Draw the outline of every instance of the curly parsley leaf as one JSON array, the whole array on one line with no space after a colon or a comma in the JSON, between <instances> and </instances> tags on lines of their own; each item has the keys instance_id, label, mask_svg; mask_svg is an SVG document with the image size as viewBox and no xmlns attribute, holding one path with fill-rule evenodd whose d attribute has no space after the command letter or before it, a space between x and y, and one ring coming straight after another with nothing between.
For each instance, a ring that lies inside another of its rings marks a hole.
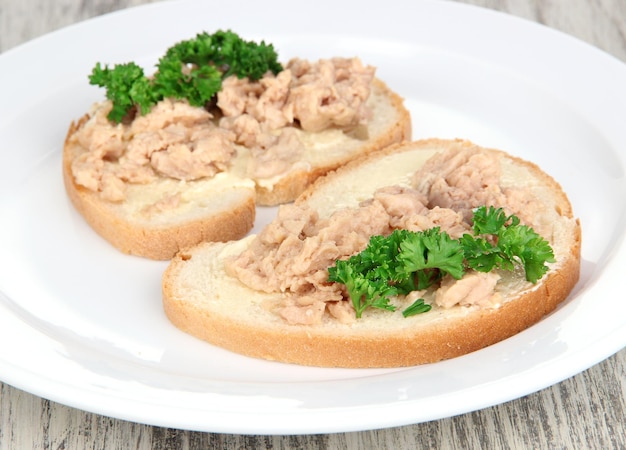
<instances>
[{"instance_id":1,"label":"curly parsley leaf","mask_svg":"<svg viewBox=\"0 0 626 450\"><path fill-rule=\"evenodd\" d=\"M494 245L485 238L477 237L467 234L460 237L460 242L463 248L467 266L472 269L483 272L489 272L495 268L499 268L507 270L513 270L514 266L513 262L509 256L502 251L500 247Z\"/></svg>"},{"instance_id":2,"label":"curly parsley leaf","mask_svg":"<svg viewBox=\"0 0 626 450\"><path fill-rule=\"evenodd\" d=\"M218 30L214 34L200 33L192 39L182 41L169 48L159 60L156 73L150 78L146 76L141 68L133 62L117 65L110 69L97 63L89 79L91 84L107 88L107 98L113 102L113 109L108 118L115 122L119 122L136 108L141 114L145 114L154 104L165 98L187 99L191 105L201 107L209 103L221 89L223 79L231 75L257 80L269 71L275 74L282 70L277 54L272 45L264 42L258 43L243 40L235 32Z\"/></svg>"},{"instance_id":3,"label":"curly parsley leaf","mask_svg":"<svg viewBox=\"0 0 626 450\"><path fill-rule=\"evenodd\" d=\"M458 241L453 239L445 232L441 232L439 226L422 232L413 233L407 232L404 239L400 244L400 253L398 257L399 264L398 269L410 276L417 273L418 277L417 289L426 289L448 273L458 280L462 277L464 270L463 264L464 254ZM432 274L434 270L436 274L433 280Z\"/></svg>"},{"instance_id":4,"label":"curly parsley leaf","mask_svg":"<svg viewBox=\"0 0 626 450\"><path fill-rule=\"evenodd\" d=\"M375 307L390 310L396 310L389 302L389 297L400 294L405 295L412 291L425 288L439 281L446 272L456 277L462 276L463 254L459 243L451 239L448 234L436 228L423 232L411 232L407 230L396 230L388 236L372 236L367 247L361 252L346 260L337 260L335 266L329 268L329 281L341 283L345 285L356 312L357 318L361 317L363 311L369 307ZM413 314L426 311L422 308L414 308Z\"/></svg>"},{"instance_id":5,"label":"curly parsley leaf","mask_svg":"<svg viewBox=\"0 0 626 450\"><path fill-rule=\"evenodd\" d=\"M388 284L384 278L379 278L371 271L361 271L357 269L361 263L360 259L360 255L356 255L347 260L338 260L335 266L329 268L329 281L337 282L344 284L349 295L352 300L356 313L357 318L360 318L364 310L371 307L393 311L395 307L389 303L389 298L394 295L397 295L397 291L394 286Z\"/></svg>"},{"instance_id":6,"label":"curly parsley leaf","mask_svg":"<svg viewBox=\"0 0 626 450\"><path fill-rule=\"evenodd\" d=\"M359 319L366 308L374 307L392 311L396 309L390 302L390 296L405 295L413 291L425 289L437 283L447 274L457 279L461 278L467 269L489 272L495 268L512 270L519 265L523 265L528 281L535 283L548 271L547 262L554 262L554 255L549 243L528 226L520 225L520 219L513 215L507 216L501 208L482 207L475 210L473 221L474 235L466 234L459 239L453 239L438 227L419 232L396 230L388 236L372 236L367 247L361 252L345 260L338 260L335 265L329 268L329 281L344 284ZM405 317L430 311L431 306L419 299L402 312Z\"/></svg>"},{"instance_id":7,"label":"curly parsley leaf","mask_svg":"<svg viewBox=\"0 0 626 450\"><path fill-rule=\"evenodd\" d=\"M425 303L424 299L421 298L416 300L413 304L406 308L402 313L405 318L415 315L424 313L429 311L432 309L431 305Z\"/></svg>"},{"instance_id":8,"label":"curly parsley leaf","mask_svg":"<svg viewBox=\"0 0 626 450\"><path fill-rule=\"evenodd\" d=\"M460 240L464 250L467 264L472 269L484 272L488 272L496 268L507 270L513 270L518 264L524 267L526 279L535 284L548 270L546 263L555 262L553 251L548 242L531 228L520 224L519 218L513 215L507 217L501 208L492 207L479 207L474 214L474 233L479 234L487 234L491 236L472 236L466 233Z\"/></svg>"},{"instance_id":9,"label":"curly parsley leaf","mask_svg":"<svg viewBox=\"0 0 626 450\"><path fill-rule=\"evenodd\" d=\"M488 208L484 206L474 210L473 217L473 228L475 235L497 235L510 220L512 225L516 225L519 224L519 218L513 215L507 216L502 208L496 208L492 206Z\"/></svg>"},{"instance_id":10,"label":"curly parsley leaf","mask_svg":"<svg viewBox=\"0 0 626 450\"><path fill-rule=\"evenodd\" d=\"M547 262L554 263L555 259L553 251L548 242L529 227L524 225L513 225L504 229L499 235L498 246L512 259L518 259L522 264L524 268L527 280L535 284L548 270Z\"/></svg>"},{"instance_id":11,"label":"curly parsley leaf","mask_svg":"<svg viewBox=\"0 0 626 450\"><path fill-rule=\"evenodd\" d=\"M180 60L168 59L162 59L159 64L159 70L154 78L153 84L153 88L160 99L166 98L187 99L192 106L203 107L221 89L222 77L221 73L213 66L201 66L189 71L183 69L183 64Z\"/></svg>"},{"instance_id":12,"label":"curly parsley leaf","mask_svg":"<svg viewBox=\"0 0 626 450\"><path fill-rule=\"evenodd\" d=\"M141 113L147 113L157 100L152 89L151 83L144 73L143 68L132 62L130 63L114 65L112 69L107 66L102 67L100 63L97 63L89 77L90 83L97 86L106 88L107 94L107 98L113 102L113 108L109 115L109 119L115 122L120 122L134 108L138 108Z\"/></svg>"}]
</instances>

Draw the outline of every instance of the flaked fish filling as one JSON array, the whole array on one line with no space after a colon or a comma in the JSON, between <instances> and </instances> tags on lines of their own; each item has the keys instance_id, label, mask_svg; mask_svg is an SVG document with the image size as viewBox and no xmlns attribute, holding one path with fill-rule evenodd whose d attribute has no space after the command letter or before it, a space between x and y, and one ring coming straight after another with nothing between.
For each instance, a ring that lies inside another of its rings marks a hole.
<instances>
[{"instance_id":1,"label":"flaked fish filling","mask_svg":"<svg viewBox=\"0 0 626 450\"><path fill-rule=\"evenodd\" d=\"M282 205L276 219L255 237L248 249L227 263L227 272L248 286L258 291L287 293L286 299L277 312L290 324L317 324L326 314L346 324L356 320L355 311L343 284L328 282L328 268L339 259L345 259L364 250L372 235L389 235L396 229L422 231L436 227L446 232L455 240L471 230L471 211L480 206L503 207L508 214L516 214L529 226L535 225L529 220L540 206L529 200L532 196L524 195L525 187L504 188L500 185L501 173L500 156L470 148L444 151L435 155L414 175L412 187L390 186L377 190L371 199L361 202L358 207L338 210L328 218L321 218L309 207L297 204ZM468 271L459 281L446 275L435 292L428 296L430 302L438 307L449 308L459 305L483 308L497 308L503 301L496 288L500 276L497 272L483 273Z\"/></svg>"},{"instance_id":2,"label":"flaked fish filling","mask_svg":"<svg viewBox=\"0 0 626 450\"><path fill-rule=\"evenodd\" d=\"M210 177L231 167L240 149L245 146L250 157L244 176L259 178L270 178L287 172L302 156L304 145L296 131L315 132L331 129L352 130L366 124L371 114L367 104L375 71L373 67L363 65L358 58L334 58L313 63L293 58L277 76L269 72L259 80L252 82L246 78L229 77L224 80L222 90L217 94L216 105L209 109L193 107L183 100L166 99L156 104L148 114L136 117L129 123L113 124L107 117L113 105L108 101L96 104L85 122L69 139L83 150L72 163L72 170L76 183L100 194L103 199L121 203L126 197L126 184L147 184L159 176L183 180L195 180Z\"/></svg>"}]
</instances>

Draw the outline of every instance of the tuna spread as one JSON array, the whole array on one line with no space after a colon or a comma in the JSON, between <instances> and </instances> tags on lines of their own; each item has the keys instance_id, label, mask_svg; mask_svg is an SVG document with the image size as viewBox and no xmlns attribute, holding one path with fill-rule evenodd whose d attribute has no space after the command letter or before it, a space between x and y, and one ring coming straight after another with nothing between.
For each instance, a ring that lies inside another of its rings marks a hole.
<instances>
[{"instance_id":1,"label":"tuna spread","mask_svg":"<svg viewBox=\"0 0 626 450\"><path fill-rule=\"evenodd\" d=\"M71 165L76 183L99 194L108 201L120 202L126 199L126 185L148 183L159 177L189 181L215 176L218 172L244 170L239 175L244 178L269 179L285 173L299 163L308 135L326 130L343 133L353 133L367 125L370 114L367 104L375 71L373 67L363 65L359 59L335 58L313 62L293 58L277 76L269 72L257 82L232 76L225 79L214 105L208 108L193 107L183 100L164 99L145 115L137 115L132 121L115 124L106 118L113 105L109 100L96 104L86 119L70 137L70 143L82 149ZM235 163L236 158L247 158L247 164ZM159 207L177 203L173 201Z\"/></svg>"},{"instance_id":2,"label":"tuna spread","mask_svg":"<svg viewBox=\"0 0 626 450\"><path fill-rule=\"evenodd\" d=\"M314 209L297 204L280 206L276 219L254 238L247 249L227 263L227 272L255 290L286 293L285 300L278 313L290 324L318 324L326 314L342 322L355 321L355 312L342 284L328 282L328 269L338 259L344 259L363 250L372 235L388 235L395 229L419 231L437 227L448 232L452 238L458 238L471 229L471 210L482 205L501 207L509 214L516 214L524 223L537 229L538 225L528 221L538 206L527 200L533 196L524 195L525 188L501 186L501 165L498 154L486 154L470 148L450 150L435 154L413 177L412 186L391 186L378 189L372 197L355 207L340 209L325 218L320 218ZM458 305L482 308L497 308L502 301L496 287L500 276L497 272L483 273L469 271L459 281L447 276L435 292L427 293L424 298L435 307L450 308Z\"/></svg>"}]
</instances>

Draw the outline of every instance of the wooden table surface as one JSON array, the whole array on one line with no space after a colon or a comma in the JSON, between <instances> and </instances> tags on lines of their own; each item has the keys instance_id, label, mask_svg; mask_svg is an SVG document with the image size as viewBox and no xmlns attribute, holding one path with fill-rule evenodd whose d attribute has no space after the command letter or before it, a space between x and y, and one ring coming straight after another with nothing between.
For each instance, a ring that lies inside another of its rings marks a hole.
<instances>
[{"instance_id":1,"label":"wooden table surface","mask_svg":"<svg viewBox=\"0 0 626 450\"><path fill-rule=\"evenodd\" d=\"M142 425L85 412L37 397L6 384L0 384L0 448L32 449L134 448L141 449L179 448L183 449L208 448L238 449L243 448L508 448L626 449L626 349L616 354L582 373L544 390L504 404L455 417L415 425L372 431L330 434L286 436L251 436L205 433ZM626 0L457 0L463 2L498 10L539 22L577 37L626 62ZM79 21L116 10L149 2L149 0L0 0L0 53L28 40Z\"/></svg>"}]
</instances>

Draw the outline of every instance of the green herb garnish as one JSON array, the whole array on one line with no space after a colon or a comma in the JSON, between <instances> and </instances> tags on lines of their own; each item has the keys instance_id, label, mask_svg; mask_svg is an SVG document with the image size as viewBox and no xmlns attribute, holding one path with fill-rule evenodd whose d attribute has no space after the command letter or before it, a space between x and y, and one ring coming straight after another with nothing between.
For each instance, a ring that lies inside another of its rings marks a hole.
<instances>
[{"instance_id":1,"label":"green herb garnish","mask_svg":"<svg viewBox=\"0 0 626 450\"><path fill-rule=\"evenodd\" d=\"M416 300L413 304L406 308L402 313L404 317L407 317L423 313L430 311L432 307L424 302L424 299L421 298Z\"/></svg>"},{"instance_id":2,"label":"green herb garnish","mask_svg":"<svg viewBox=\"0 0 626 450\"><path fill-rule=\"evenodd\" d=\"M145 75L143 69L133 62L115 65L112 69L97 62L89 78L91 84L106 88L106 97L113 102L113 108L108 117L111 121L120 122L135 110L142 114L147 113L154 104L165 98L187 99L191 105L201 107L209 103L221 88L223 79L231 75L235 75L240 78L248 77L252 80L259 80L268 70L275 74L281 71L282 67L277 60L277 54L272 45L245 41L234 32L221 30L212 34L200 33L193 39L182 41L169 48L157 64L157 71L151 79Z\"/></svg>"},{"instance_id":3,"label":"green herb garnish","mask_svg":"<svg viewBox=\"0 0 626 450\"><path fill-rule=\"evenodd\" d=\"M523 266L527 280L535 284L548 270L546 263L555 261L553 252L548 242L528 226L520 225L520 219L514 215L507 216L501 208L481 207L475 210L473 220L474 235L465 234L459 239L453 239L438 227L420 232L397 230L387 236L373 236L365 250L345 260L338 260L335 265L329 268L329 281L344 284L354 306L357 318L361 317L364 310L371 307L394 311L396 307L390 303L390 296L405 295L413 291L425 289L437 283L447 274L457 279L461 278L467 269L488 272L496 268L512 271L517 266ZM429 311L431 307L419 298L402 313L405 317Z\"/></svg>"},{"instance_id":4,"label":"green herb garnish","mask_svg":"<svg viewBox=\"0 0 626 450\"><path fill-rule=\"evenodd\" d=\"M545 262L555 262L553 251L548 242L534 231L531 227L520 225L520 219L514 215L506 216L502 209L481 207L475 211L473 220L475 237L467 234L461 237L460 242L463 247L468 267L478 271L488 272L495 268L499 268L511 271L518 265L522 265L525 271L526 279L535 284L548 270ZM486 240L485 235L492 235L491 241Z\"/></svg>"}]
</instances>

